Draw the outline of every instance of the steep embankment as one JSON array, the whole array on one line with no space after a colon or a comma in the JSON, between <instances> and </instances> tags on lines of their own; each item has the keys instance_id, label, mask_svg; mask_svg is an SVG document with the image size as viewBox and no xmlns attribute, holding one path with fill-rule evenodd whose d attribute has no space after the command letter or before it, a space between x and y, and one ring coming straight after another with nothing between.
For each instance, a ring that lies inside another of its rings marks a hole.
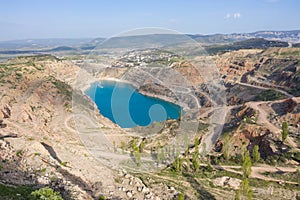
<instances>
[{"instance_id":1,"label":"steep embankment","mask_svg":"<svg viewBox=\"0 0 300 200\"><path fill-rule=\"evenodd\" d=\"M88 156L88 153L82 145L73 125L71 129L65 126L65 120L72 117L72 97L73 91L70 85L74 81L78 67L67 61L63 61L51 56L34 56L30 57L20 57L1 64L1 85L0 116L4 124L0 130L0 134L4 136L12 133L18 136L15 138L5 138L9 143L4 142L1 157L3 169L6 178L1 180L13 184L32 184L38 187L52 185L59 181L58 188L66 197L69 196L74 199L90 199L102 193L109 193L109 188L103 189L101 185L113 186L113 176L110 170L102 166L92 158ZM8 156L12 153L6 152L6 147L16 152L18 160ZM29 174L24 177L22 173ZM86 105L90 104L87 100ZM16 163L25 163L20 165ZM105 173L101 173L104 169ZM17 177L23 177L23 179Z\"/></svg>"},{"instance_id":2,"label":"steep embankment","mask_svg":"<svg viewBox=\"0 0 300 200\"><path fill-rule=\"evenodd\" d=\"M69 61L61 60L49 55L20 57L1 64L0 69L1 73L0 82L1 97L0 104L0 139L5 140L1 142L1 160L0 181L9 184L17 185L28 184L38 188L49 186L60 192L65 199L92 199L97 198L101 195L117 199L135 197L139 199L150 198L157 196L163 196L168 199L177 195L176 189L161 195L163 188L155 190L147 187L140 179L125 172L118 172L103 164L107 161L95 156L99 154L91 154L92 149L87 149L84 145L88 143L103 147L101 142L105 143L112 152L107 152L110 156L114 156L114 144L119 146L121 141L129 141L132 136L126 134L118 127L100 115L92 102L82 95L80 91L75 90L71 87L76 81L76 75L80 68ZM79 103L72 106L72 98L76 98ZM86 128L83 132L80 125ZM77 131L82 131L79 135Z\"/></svg>"}]
</instances>

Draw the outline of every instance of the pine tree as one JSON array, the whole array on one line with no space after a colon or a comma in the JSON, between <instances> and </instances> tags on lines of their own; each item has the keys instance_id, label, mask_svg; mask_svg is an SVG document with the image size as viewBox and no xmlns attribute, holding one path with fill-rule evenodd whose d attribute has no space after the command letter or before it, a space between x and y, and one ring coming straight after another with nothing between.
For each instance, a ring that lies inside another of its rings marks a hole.
<instances>
[{"instance_id":1,"label":"pine tree","mask_svg":"<svg viewBox=\"0 0 300 200\"><path fill-rule=\"evenodd\" d=\"M198 147L200 143L200 140L197 136L194 140L194 144L195 148L199 148Z\"/></svg>"},{"instance_id":2,"label":"pine tree","mask_svg":"<svg viewBox=\"0 0 300 200\"><path fill-rule=\"evenodd\" d=\"M135 152L137 147L137 144L135 139L133 139L131 143L131 152Z\"/></svg>"},{"instance_id":3,"label":"pine tree","mask_svg":"<svg viewBox=\"0 0 300 200\"><path fill-rule=\"evenodd\" d=\"M222 149L223 155L227 162L230 158L230 156L232 148L232 144L230 140L230 136L228 135L226 135L224 139L224 143Z\"/></svg>"},{"instance_id":4,"label":"pine tree","mask_svg":"<svg viewBox=\"0 0 300 200\"><path fill-rule=\"evenodd\" d=\"M242 181L242 191L244 196L247 197L248 200L251 200L253 196L253 192L249 184L249 180L248 178L244 178Z\"/></svg>"},{"instance_id":5,"label":"pine tree","mask_svg":"<svg viewBox=\"0 0 300 200\"><path fill-rule=\"evenodd\" d=\"M243 179L241 184L241 188L240 188L243 195L249 200L251 200L253 195L252 189L251 188L249 184L249 178L251 174L251 170L252 164L250 154L247 150L244 156L244 160L242 165Z\"/></svg>"},{"instance_id":6,"label":"pine tree","mask_svg":"<svg viewBox=\"0 0 300 200\"><path fill-rule=\"evenodd\" d=\"M253 161L253 163L255 163L259 161L260 159L259 146L257 145L255 145L253 149L252 155Z\"/></svg>"},{"instance_id":7,"label":"pine tree","mask_svg":"<svg viewBox=\"0 0 300 200\"><path fill-rule=\"evenodd\" d=\"M175 160L174 164L174 168L176 172L181 172L182 170L182 163L183 165L182 160L180 157L177 157Z\"/></svg>"},{"instance_id":8,"label":"pine tree","mask_svg":"<svg viewBox=\"0 0 300 200\"><path fill-rule=\"evenodd\" d=\"M243 142L241 149L242 162L243 162L247 149L247 145Z\"/></svg>"},{"instance_id":9,"label":"pine tree","mask_svg":"<svg viewBox=\"0 0 300 200\"><path fill-rule=\"evenodd\" d=\"M243 177L245 178L249 178L251 174L251 170L252 164L249 151L246 151L244 158L243 165L242 164Z\"/></svg>"},{"instance_id":10,"label":"pine tree","mask_svg":"<svg viewBox=\"0 0 300 200\"><path fill-rule=\"evenodd\" d=\"M286 139L288 135L288 126L287 122L283 122L282 125L282 141L283 143Z\"/></svg>"},{"instance_id":11,"label":"pine tree","mask_svg":"<svg viewBox=\"0 0 300 200\"><path fill-rule=\"evenodd\" d=\"M235 196L234 200L240 200L240 191L238 190L235 191Z\"/></svg>"},{"instance_id":12,"label":"pine tree","mask_svg":"<svg viewBox=\"0 0 300 200\"><path fill-rule=\"evenodd\" d=\"M199 172L198 171L200 167L199 154L198 150L197 152L195 152L192 158L192 165L195 172Z\"/></svg>"}]
</instances>

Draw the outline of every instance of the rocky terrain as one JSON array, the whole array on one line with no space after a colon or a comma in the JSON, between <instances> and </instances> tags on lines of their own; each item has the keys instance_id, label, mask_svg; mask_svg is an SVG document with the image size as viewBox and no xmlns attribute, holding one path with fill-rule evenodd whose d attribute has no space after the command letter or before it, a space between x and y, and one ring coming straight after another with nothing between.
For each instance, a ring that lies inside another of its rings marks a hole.
<instances>
[{"instance_id":1,"label":"rocky terrain","mask_svg":"<svg viewBox=\"0 0 300 200\"><path fill-rule=\"evenodd\" d=\"M2 184L28 185L38 188L46 186L50 186L61 193L65 199L90 199L97 198L102 195L115 199L121 198L125 199L133 197L150 199L156 196L158 192L147 188L138 178L134 178L125 172L114 171L100 164L83 146L74 126L73 119L71 101L73 91L70 85L74 83L78 69L72 62L60 60L52 56L34 56L30 57L20 57L1 65L1 105L1 137L2 141L1 146L1 180ZM173 189L164 194L168 198L177 195L177 191ZM114 127L116 134L124 132L110 122L106 122L108 126ZM111 132L110 127L106 131Z\"/></svg>"},{"instance_id":2,"label":"rocky terrain","mask_svg":"<svg viewBox=\"0 0 300 200\"><path fill-rule=\"evenodd\" d=\"M154 135L147 134L142 127L131 129L122 129L101 115L91 100L85 97L81 89L87 86L82 83L82 88L78 88L78 73L82 74L86 67L63 57L59 58L49 55L17 57L0 64L0 177L1 185L27 186L36 189L48 186L59 192L66 199L134 199L178 199L183 197L187 199L233 199L241 189L245 179L242 174L242 168L245 152L249 151L253 160L256 145L261 158L254 161L249 178L253 199L298 199L300 195L299 186L300 140L300 110L299 106L300 76L300 48L269 48L267 49L246 49L213 55L201 55L194 59L199 63L208 58L216 63L226 96L226 116L223 131L213 144L212 151L204 153L203 142L210 128L211 118L217 112L213 106L219 100L211 96L202 74L193 67L193 63L182 57L169 52L152 49L141 52L131 52L109 62L111 58L106 60L112 66L100 68L97 72L90 68L94 76L88 81L110 78L122 79L132 83L142 93L175 102L180 102L183 107L188 108L187 119L170 120L163 124L154 124L146 131L158 133ZM96 155L91 147L105 138L106 144L112 153L107 156L132 154L137 161L137 152L155 154L157 165L165 166L156 172L146 172L120 168L108 165ZM186 141L185 151L176 153L174 160L168 160L169 148L165 148L182 130L194 132L181 125L183 120L187 120L186 126L191 128L194 119L198 120L194 136ZM98 125L88 129L88 134L93 138L82 137L77 121ZM288 136L283 140L282 135L284 123L288 124ZM191 85L175 73L170 75L170 69L189 78ZM74 98L79 99L82 104L74 105ZM143 133L140 138L138 133ZM85 146L89 142L90 146Z\"/></svg>"}]
</instances>

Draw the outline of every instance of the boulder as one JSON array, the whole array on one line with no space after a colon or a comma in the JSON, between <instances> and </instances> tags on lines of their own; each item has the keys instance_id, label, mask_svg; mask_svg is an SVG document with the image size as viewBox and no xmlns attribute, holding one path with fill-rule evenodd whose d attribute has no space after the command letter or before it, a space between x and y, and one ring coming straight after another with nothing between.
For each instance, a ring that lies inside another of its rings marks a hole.
<instances>
[{"instance_id":1,"label":"boulder","mask_svg":"<svg viewBox=\"0 0 300 200\"><path fill-rule=\"evenodd\" d=\"M224 177L219 177L214 180L213 183L216 186L223 187L227 187L231 188L235 190L239 189L240 183L241 185L241 180L239 179L226 176L222 176Z\"/></svg>"},{"instance_id":2,"label":"boulder","mask_svg":"<svg viewBox=\"0 0 300 200\"><path fill-rule=\"evenodd\" d=\"M133 195L131 191L127 191L126 193L127 197L131 198Z\"/></svg>"}]
</instances>

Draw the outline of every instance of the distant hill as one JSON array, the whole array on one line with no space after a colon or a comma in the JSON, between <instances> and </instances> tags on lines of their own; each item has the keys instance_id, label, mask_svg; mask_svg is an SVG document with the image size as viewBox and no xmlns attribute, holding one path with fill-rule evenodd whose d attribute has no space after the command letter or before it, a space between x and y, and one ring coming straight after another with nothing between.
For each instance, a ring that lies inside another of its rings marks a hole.
<instances>
[{"instance_id":1,"label":"distant hill","mask_svg":"<svg viewBox=\"0 0 300 200\"><path fill-rule=\"evenodd\" d=\"M74 48L67 46L61 46L48 50L48 52L55 51L53 52L58 51L72 51L77 49L75 48Z\"/></svg>"},{"instance_id":2,"label":"distant hill","mask_svg":"<svg viewBox=\"0 0 300 200\"><path fill-rule=\"evenodd\" d=\"M221 45L214 45L206 46L206 51L210 54L216 54L216 53L229 51L243 49L263 49L273 47L287 47L289 46L288 42L276 41L272 41L261 38L253 38L242 41L236 42L235 42L231 44Z\"/></svg>"},{"instance_id":3,"label":"distant hill","mask_svg":"<svg viewBox=\"0 0 300 200\"><path fill-rule=\"evenodd\" d=\"M30 50L37 49L50 48L54 48L60 46L80 46L85 44L91 41L92 40L91 38L71 39L56 38L54 39L48 38L50 39L36 39L20 40L4 41L0 41L0 49L10 50L14 50L18 49L19 50Z\"/></svg>"},{"instance_id":4,"label":"distant hill","mask_svg":"<svg viewBox=\"0 0 300 200\"><path fill-rule=\"evenodd\" d=\"M300 41L300 30L295 30L293 31L260 31L252 33L236 33L225 35L225 37L229 39L230 38L236 40L243 40L253 38L263 38L267 40L279 41L283 41L288 42L295 43Z\"/></svg>"},{"instance_id":5,"label":"distant hill","mask_svg":"<svg viewBox=\"0 0 300 200\"><path fill-rule=\"evenodd\" d=\"M151 34L147 35L143 35L115 37L110 38L106 40L105 41L97 38L91 42L91 46L97 46L101 48L126 48L133 47L131 48L138 47L149 47L163 46L174 45L174 43L185 43L192 40L191 39L191 38L187 36L189 35L169 34Z\"/></svg>"},{"instance_id":6,"label":"distant hill","mask_svg":"<svg viewBox=\"0 0 300 200\"><path fill-rule=\"evenodd\" d=\"M293 44L293 47L300 47L300 43L295 43L297 44Z\"/></svg>"},{"instance_id":7,"label":"distant hill","mask_svg":"<svg viewBox=\"0 0 300 200\"><path fill-rule=\"evenodd\" d=\"M300 43L300 30L296 30L292 31L261 31L250 33L217 34L210 35L188 34L155 34L131 36L115 37L107 39L103 38L98 38L92 39L88 38L78 39L40 39L24 40L4 41L0 42L0 54L12 55L23 54L34 54L46 52L57 52L61 53L75 51L85 54L96 47L99 48L143 48L143 47L152 48L174 45L196 41L204 45L209 53L214 53L240 49L243 48L256 48L279 47L283 47L288 46L288 42L293 44L294 47L299 47Z\"/></svg>"},{"instance_id":8,"label":"distant hill","mask_svg":"<svg viewBox=\"0 0 300 200\"><path fill-rule=\"evenodd\" d=\"M188 36L195 40L196 41L202 43L207 43L209 44L214 43L218 44L219 43L230 43L236 41L236 38L227 37L226 35L222 34L205 35L192 35L190 34L186 36Z\"/></svg>"},{"instance_id":9,"label":"distant hill","mask_svg":"<svg viewBox=\"0 0 300 200\"><path fill-rule=\"evenodd\" d=\"M181 35L177 34L154 34L133 36L129 36L109 38L105 43L110 44L127 45L130 43L137 44L141 44L141 42L147 43L155 41L160 42L165 45L172 43L177 40L179 42L188 40L190 38L198 42L203 43L211 44L230 43L241 41L253 38L262 38L268 40L289 42L296 43L300 43L300 30L293 31L260 31L252 33L244 33L222 34L203 35L195 34L186 34ZM103 42L105 40L102 38L97 38L93 40L92 39L91 44L98 44Z\"/></svg>"},{"instance_id":10,"label":"distant hill","mask_svg":"<svg viewBox=\"0 0 300 200\"><path fill-rule=\"evenodd\" d=\"M58 47L57 47L49 49L38 49L34 50L36 49L30 50L3 50L1 51L0 49L0 54L38 54L50 52L54 52L71 51L76 51L77 49L72 47L64 46L60 46Z\"/></svg>"},{"instance_id":11,"label":"distant hill","mask_svg":"<svg viewBox=\"0 0 300 200\"><path fill-rule=\"evenodd\" d=\"M299 43L300 41L300 30L295 30L291 31L259 31L251 33L241 33L223 34L203 35L187 35L199 42L206 43L230 43L234 42L241 41L253 38L263 38L267 40L282 41L295 43Z\"/></svg>"},{"instance_id":12,"label":"distant hill","mask_svg":"<svg viewBox=\"0 0 300 200\"><path fill-rule=\"evenodd\" d=\"M261 48L278 47L287 47L288 45L288 43L287 42L277 41L272 41L261 38L254 38L250 39L238 42L236 42L232 45L234 46L241 49L242 48L249 48L247 49L256 48Z\"/></svg>"}]
</instances>

